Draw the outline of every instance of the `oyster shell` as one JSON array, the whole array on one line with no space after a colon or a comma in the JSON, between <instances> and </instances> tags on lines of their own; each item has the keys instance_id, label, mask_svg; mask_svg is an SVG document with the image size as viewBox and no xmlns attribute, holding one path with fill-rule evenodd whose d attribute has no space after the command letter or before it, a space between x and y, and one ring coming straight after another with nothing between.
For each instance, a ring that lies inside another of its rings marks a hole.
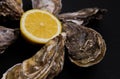
<instances>
[{"instance_id":1,"label":"oyster shell","mask_svg":"<svg viewBox=\"0 0 120 79\"><path fill-rule=\"evenodd\" d=\"M18 2L17 1L19 0L0 0L0 17L9 17L11 19L15 20L19 20L23 12L23 10ZM2 20L3 20L3 19L2 18Z\"/></svg>"},{"instance_id":2,"label":"oyster shell","mask_svg":"<svg viewBox=\"0 0 120 79\"><path fill-rule=\"evenodd\" d=\"M46 45L42 48L32 57L22 62L24 63L16 65L11 68L4 74L2 79L54 79L52 78L59 74L63 68L64 62L64 45L66 37L66 35L67 34L63 33L62 34L49 41ZM14 74L16 75L13 75Z\"/></svg>"},{"instance_id":3,"label":"oyster shell","mask_svg":"<svg viewBox=\"0 0 120 79\"><path fill-rule=\"evenodd\" d=\"M61 0L32 0L32 4L33 8L44 10L50 11L49 12L54 14L57 15L60 11L62 7Z\"/></svg>"},{"instance_id":4,"label":"oyster shell","mask_svg":"<svg viewBox=\"0 0 120 79\"><path fill-rule=\"evenodd\" d=\"M69 57L71 61L72 62L81 67L86 67L91 66L100 62L103 58L105 54L106 50L106 46L105 42L100 34L94 30L90 28L85 27L81 25L81 26L74 23L68 22L67 22L63 24L63 30L65 31L67 35L66 44L65 44L68 50L69 56Z\"/></svg>"},{"instance_id":5,"label":"oyster shell","mask_svg":"<svg viewBox=\"0 0 120 79\"><path fill-rule=\"evenodd\" d=\"M5 50L6 49L7 49L9 45L10 45L16 40L18 36L18 32L20 32L16 29L12 29L1 26L0 27L0 54L4 52Z\"/></svg>"},{"instance_id":6,"label":"oyster shell","mask_svg":"<svg viewBox=\"0 0 120 79\"><path fill-rule=\"evenodd\" d=\"M20 73L21 69L21 63L17 64L12 67L4 74L3 73L3 77L0 79L20 79L18 77Z\"/></svg>"},{"instance_id":7,"label":"oyster shell","mask_svg":"<svg viewBox=\"0 0 120 79\"><path fill-rule=\"evenodd\" d=\"M19 6L23 7L23 3L22 0L15 0Z\"/></svg>"},{"instance_id":8,"label":"oyster shell","mask_svg":"<svg viewBox=\"0 0 120 79\"><path fill-rule=\"evenodd\" d=\"M108 11L106 9L94 8L87 8L80 10L76 12L66 13L60 14L58 17L61 21L66 22L72 22L78 25L85 25L89 23L89 21L93 20L96 19L94 20L99 20L103 18L103 15Z\"/></svg>"}]
</instances>

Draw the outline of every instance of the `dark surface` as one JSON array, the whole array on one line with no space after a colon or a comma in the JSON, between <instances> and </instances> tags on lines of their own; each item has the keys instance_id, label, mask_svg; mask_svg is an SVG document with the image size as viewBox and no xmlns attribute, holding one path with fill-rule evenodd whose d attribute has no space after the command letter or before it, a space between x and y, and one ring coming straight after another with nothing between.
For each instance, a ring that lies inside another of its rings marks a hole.
<instances>
[{"instance_id":1,"label":"dark surface","mask_svg":"<svg viewBox=\"0 0 120 79\"><path fill-rule=\"evenodd\" d=\"M62 13L65 12L70 12L79 10L83 8L94 7L104 8L108 9L108 13L106 14L104 18L98 25L96 24L90 27L98 31L102 35L106 42L107 46L107 51L105 56L103 60L98 64L91 67L85 68L81 68L71 63L66 55L64 68L63 71L54 79L120 79L120 50L119 52L120 48L119 49L120 45L120 34L119 23L120 13L119 9L120 5L118 1L120 0L62 0L63 4ZM12 45L8 48L4 54L0 55L0 78L1 78L3 73L9 68L15 64L18 63L22 62L23 60L32 56L39 48L38 46L31 45L25 42L25 40L20 36L18 40ZM25 5L28 6L24 9L29 9L30 5ZM25 4L27 4L26 2Z\"/></svg>"}]
</instances>

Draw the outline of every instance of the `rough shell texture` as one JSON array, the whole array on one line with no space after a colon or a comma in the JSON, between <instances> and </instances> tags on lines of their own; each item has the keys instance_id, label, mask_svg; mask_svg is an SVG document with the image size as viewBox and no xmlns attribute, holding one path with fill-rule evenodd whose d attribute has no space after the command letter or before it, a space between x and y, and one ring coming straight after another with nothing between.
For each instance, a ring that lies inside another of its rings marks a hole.
<instances>
[{"instance_id":1,"label":"rough shell texture","mask_svg":"<svg viewBox=\"0 0 120 79\"><path fill-rule=\"evenodd\" d=\"M54 14L57 15L60 11L62 7L61 0L32 0L32 4L33 8L44 10L50 11L49 12Z\"/></svg>"},{"instance_id":2,"label":"rough shell texture","mask_svg":"<svg viewBox=\"0 0 120 79\"><path fill-rule=\"evenodd\" d=\"M64 31L67 33L66 47L67 47L70 59L72 62L81 67L86 67L91 66L95 64L96 64L102 60L104 56L106 51L106 47L105 42L102 38L102 37L99 33L92 29L82 26L80 26L70 22L66 22L68 23L64 23L63 26Z\"/></svg>"},{"instance_id":3,"label":"rough shell texture","mask_svg":"<svg viewBox=\"0 0 120 79\"><path fill-rule=\"evenodd\" d=\"M23 3L22 0L15 0L19 6L23 7Z\"/></svg>"},{"instance_id":4,"label":"rough shell texture","mask_svg":"<svg viewBox=\"0 0 120 79\"><path fill-rule=\"evenodd\" d=\"M17 39L19 31L16 29L12 29L1 26L0 27L0 54L4 52L5 50L6 49L7 49L9 45L10 45Z\"/></svg>"},{"instance_id":5,"label":"rough shell texture","mask_svg":"<svg viewBox=\"0 0 120 79\"><path fill-rule=\"evenodd\" d=\"M57 17L63 22L72 22L77 24L78 25L82 25L80 24L85 25L89 23L89 21L94 20L99 20L103 18L103 15L108 11L106 9L94 8L86 8L81 10L80 10L76 12L66 13L61 14Z\"/></svg>"},{"instance_id":6,"label":"rough shell texture","mask_svg":"<svg viewBox=\"0 0 120 79\"><path fill-rule=\"evenodd\" d=\"M62 34L51 40L42 48L32 57L24 61L23 62L22 64L18 64L9 69L8 71L4 74L2 79L53 79L54 77L60 73L63 68L64 62L64 45L66 37L66 35L67 34L63 33Z\"/></svg>"},{"instance_id":7,"label":"rough shell texture","mask_svg":"<svg viewBox=\"0 0 120 79\"><path fill-rule=\"evenodd\" d=\"M19 20L23 12L23 10L17 1L18 0L0 0L0 17L9 17L11 19L15 20ZM0 18L0 20L1 20L1 19Z\"/></svg>"},{"instance_id":8,"label":"rough shell texture","mask_svg":"<svg viewBox=\"0 0 120 79\"><path fill-rule=\"evenodd\" d=\"M3 77L1 79L20 79L18 77L21 70L21 63L15 65L9 69L8 70L4 75L3 73ZM9 77L10 78L8 78L8 77Z\"/></svg>"}]
</instances>

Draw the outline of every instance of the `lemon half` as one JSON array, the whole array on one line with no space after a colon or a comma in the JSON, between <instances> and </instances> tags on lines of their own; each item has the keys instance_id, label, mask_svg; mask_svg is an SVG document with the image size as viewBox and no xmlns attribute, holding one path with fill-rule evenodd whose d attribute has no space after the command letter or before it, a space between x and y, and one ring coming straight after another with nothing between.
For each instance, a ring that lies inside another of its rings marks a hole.
<instances>
[{"instance_id":1,"label":"lemon half","mask_svg":"<svg viewBox=\"0 0 120 79\"><path fill-rule=\"evenodd\" d=\"M55 37L61 33L62 25L61 27L61 22L52 14L46 11L35 9L31 9L33 10L30 10L24 13L21 18L20 23L20 30L23 36L29 40L30 42L37 43L41 44L41 43L43 44L47 42L51 39Z\"/></svg>"}]
</instances>

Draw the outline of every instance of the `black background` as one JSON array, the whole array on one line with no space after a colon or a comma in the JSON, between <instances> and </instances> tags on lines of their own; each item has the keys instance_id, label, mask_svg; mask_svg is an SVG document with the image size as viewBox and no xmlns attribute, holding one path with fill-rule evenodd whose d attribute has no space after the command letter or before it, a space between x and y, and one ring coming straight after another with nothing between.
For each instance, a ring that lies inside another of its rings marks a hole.
<instances>
[{"instance_id":1,"label":"black background","mask_svg":"<svg viewBox=\"0 0 120 79\"><path fill-rule=\"evenodd\" d=\"M65 58L65 62L63 71L54 79L120 79L120 44L120 31L119 26L120 28L119 21L120 15L119 6L120 8L119 0L64 0L62 1L63 5L62 11L61 13L67 12L71 12L79 10L84 8L93 7L105 8L108 9L108 13L106 14L104 18L98 25L91 27L92 28L99 32L103 37L105 40L107 45L107 49L106 54L104 58L99 64L86 68L82 68L75 65L70 62L66 54ZM8 48L4 54L0 55L0 78L1 78L3 73L9 68L15 64L21 62L27 58L31 57L39 48L38 46L34 46L30 44L29 44L20 36L18 40L12 45ZM26 2L30 0L26 0L25 4L25 10L32 8L30 7L32 6L28 3L26 3Z\"/></svg>"}]
</instances>

